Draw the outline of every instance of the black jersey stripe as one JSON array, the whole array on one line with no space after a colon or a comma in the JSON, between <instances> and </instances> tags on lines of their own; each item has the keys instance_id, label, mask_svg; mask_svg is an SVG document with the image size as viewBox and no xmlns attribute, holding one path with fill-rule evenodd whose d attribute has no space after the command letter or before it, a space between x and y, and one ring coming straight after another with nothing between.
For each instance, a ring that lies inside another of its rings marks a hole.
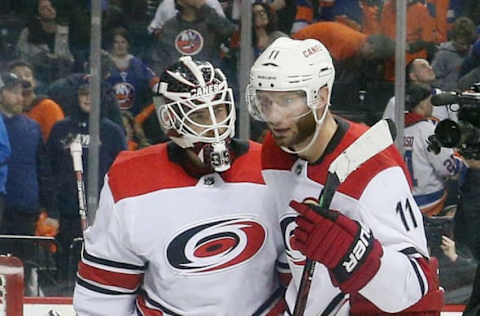
<instances>
[{"instance_id":1,"label":"black jersey stripe","mask_svg":"<svg viewBox=\"0 0 480 316\"><path fill-rule=\"evenodd\" d=\"M416 254L421 255L417 250L417 249L413 247L410 247L403 249L398 252L404 253L402 254L409 256L416 255L418 255Z\"/></svg>"},{"instance_id":2,"label":"black jersey stripe","mask_svg":"<svg viewBox=\"0 0 480 316\"><path fill-rule=\"evenodd\" d=\"M324 310L321 315L323 316L327 316L338 306L345 296L346 294L342 292L338 294L330 301L330 302Z\"/></svg>"},{"instance_id":3,"label":"black jersey stripe","mask_svg":"<svg viewBox=\"0 0 480 316\"><path fill-rule=\"evenodd\" d=\"M143 290L142 289L141 294L145 299L146 303L147 302L156 308L163 312L173 316L182 316L170 310L166 307L150 298L145 290Z\"/></svg>"},{"instance_id":4,"label":"black jersey stripe","mask_svg":"<svg viewBox=\"0 0 480 316\"><path fill-rule=\"evenodd\" d=\"M418 263L414 262L414 260L410 260L410 262L416 274L417 278L419 282L421 292L422 296L426 294L426 286L420 272L418 267Z\"/></svg>"},{"instance_id":5,"label":"black jersey stripe","mask_svg":"<svg viewBox=\"0 0 480 316\"><path fill-rule=\"evenodd\" d=\"M144 270L146 269L146 265L142 266L126 263L118 262L106 259L96 257L88 253L85 248L84 248L82 256L87 260L101 265L124 269L129 270Z\"/></svg>"},{"instance_id":6,"label":"black jersey stripe","mask_svg":"<svg viewBox=\"0 0 480 316\"><path fill-rule=\"evenodd\" d=\"M286 288L282 287L279 287L256 311L251 315L254 316L259 316L269 308L273 303L276 300L284 295Z\"/></svg>"},{"instance_id":7,"label":"black jersey stripe","mask_svg":"<svg viewBox=\"0 0 480 316\"><path fill-rule=\"evenodd\" d=\"M137 291L129 292L124 292L107 289L98 286L87 282L81 278L77 278L77 284L92 291L108 295L132 295L136 294Z\"/></svg>"}]
</instances>

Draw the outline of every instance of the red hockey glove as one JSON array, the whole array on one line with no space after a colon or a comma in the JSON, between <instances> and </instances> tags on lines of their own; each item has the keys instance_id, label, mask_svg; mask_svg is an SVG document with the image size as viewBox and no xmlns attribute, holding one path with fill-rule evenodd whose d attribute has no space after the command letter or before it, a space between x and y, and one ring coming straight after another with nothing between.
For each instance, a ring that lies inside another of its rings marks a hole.
<instances>
[{"instance_id":1,"label":"red hockey glove","mask_svg":"<svg viewBox=\"0 0 480 316\"><path fill-rule=\"evenodd\" d=\"M362 288L374 277L380 266L380 259L383 254L382 245L373 237L372 232L368 231L357 222L345 216L339 212L322 208L318 205L302 203L291 201L289 205L300 214L296 219L297 227L294 231L293 247L299 250L310 259L320 262L329 269L332 282L341 288L343 292L349 293L356 292Z\"/></svg>"}]
</instances>

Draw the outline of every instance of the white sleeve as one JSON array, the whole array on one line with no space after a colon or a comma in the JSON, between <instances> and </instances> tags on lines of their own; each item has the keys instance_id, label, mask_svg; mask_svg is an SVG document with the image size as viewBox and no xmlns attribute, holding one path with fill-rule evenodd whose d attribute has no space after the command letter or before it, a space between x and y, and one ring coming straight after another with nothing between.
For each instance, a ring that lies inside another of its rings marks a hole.
<instances>
[{"instance_id":1,"label":"white sleeve","mask_svg":"<svg viewBox=\"0 0 480 316\"><path fill-rule=\"evenodd\" d=\"M206 0L206 4L211 7L216 11L216 13L222 17L225 17L225 14L221 5L219 1L217 0Z\"/></svg>"},{"instance_id":2,"label":"white sleeve","mask_svg":"<svg viewBox=\"0 0 480 316\"><path fill-rule=\"evenodd\" d=\"M412 196L407 180L400 167L393 167L382 171L373 178L363 193L360 199L361 221L372 229L374 237L383 245L383 254L379 271L359 293L382 310L391 313L402 311L419 301L428 291L428 283L424 272L415 258L428 257L426 241L423 224L422 215Z\"/></svg>"},{"instance_id":3,"label":"white sleeve","mask_svg":"<svg viewBox=\"0 0 480 316\"><path fill-rule=\"evenodd\" d=\"M84 247L79 265L73 301L74 309L78 316L86 315L90 316L103 315L129 316L135 314L135 306L136 292L140 285L145 268L145 262L130 249L131 241L125 219L121 215L114 202L108 183L107 176L102 191L94 225L88 228L84 234Z\"/></svg>"},{"instance_id":4,"label":"white sleeve","mask_svg":"<svg viewBox=\"0 0 480 316\"><path fill-rule=\"evenodd\" d=\"M395 97L391 97L386 106L383 114L382 119L386 119L388 118L394 120L395 118Z\"/></svg>"},{"instance_id":5,"label":"white sleeve","mask_svg":"<svg viewBox=\"0 0 480 316\"><path fill-rule=\"evenodd\" d=\"M153 32L156 29L160 29L168 19L174 17L177 11L176 11L174 3L174 0L163 0L158 7L155 13L155 15L153 19L148 27L149 32Z\"/></svg>"}]
</instances>

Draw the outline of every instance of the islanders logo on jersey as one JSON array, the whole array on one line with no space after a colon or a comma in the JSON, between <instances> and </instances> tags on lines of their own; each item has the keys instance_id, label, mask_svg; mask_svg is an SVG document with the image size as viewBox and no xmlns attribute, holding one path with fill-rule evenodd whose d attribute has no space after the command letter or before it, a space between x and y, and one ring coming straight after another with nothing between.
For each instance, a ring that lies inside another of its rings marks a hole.
<instances>
[{"instance_id":1,"label":"islanders logo on jersey","mask_svg":"<svg viewBox=\"0 0 480 316\"><path fill-rule=\"evenodd\" d=\"M175 39L175 46L178 52L182 55L195 55L199 53L202 49L204 44L204 39L202 35L197 30L191 29L187 29L179 33Z\"/></svg>"},{"instance_id":2,"label":"islanders logo on jersey","mask_svg":"<svg viewBox=\"0 0 480 316\"><path fill-rule=\"evenodd\" d=\"M290 213L281 218L280 223L284 244L288 258L296 265L304 265L306 261L306 257L299 251L293 248L291 244L292 242L294 229L297 227L295 220L297 215Z\"/></svg>"},{"instance_id":3,"label":"islanders logo on jersey","mask_svg":"<svg viewBox=\"0 0 480 316\"><path fill-rule=\"evenodd\" d=\"M259 222L251 218L236 217L231 219L216 220L191 226L184 229L177 233L169 242L166 249L166 256L168 261L172 268L183 274L187 274L196 275L228 269L248 261L254 257L262 248L266 240L267 233L265 227Z\"/></svg>"},{"instance_id":4,"label":"islanders logo on jersey","mask_svg":"<svg viewBox=\"0 0 480 316\"><path fill-rule=\"evenodd\" d=\"M135 100L135 88L131 83L127 82L120 82L115 84L114 83L113 89L114 91L121 110L127 110L133 107Z\"/></svg>"}]
</instances>

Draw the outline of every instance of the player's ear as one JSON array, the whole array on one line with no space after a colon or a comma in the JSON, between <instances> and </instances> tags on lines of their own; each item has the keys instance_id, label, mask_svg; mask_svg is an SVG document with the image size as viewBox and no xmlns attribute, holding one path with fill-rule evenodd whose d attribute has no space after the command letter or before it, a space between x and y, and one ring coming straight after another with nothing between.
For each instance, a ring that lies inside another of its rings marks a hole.
<instances>
[{"instance_id":1,"label":"player's ear","mask_svg":"<svg viewBox=\"0 0 480 316\"><path fill-rule=\"evenodd\" d=\"M325 85L320 88L319 87L318 94L321 107L322 106L328 103L329 91L329 89L327 85Z\"/></svg>"}]
</instances>

